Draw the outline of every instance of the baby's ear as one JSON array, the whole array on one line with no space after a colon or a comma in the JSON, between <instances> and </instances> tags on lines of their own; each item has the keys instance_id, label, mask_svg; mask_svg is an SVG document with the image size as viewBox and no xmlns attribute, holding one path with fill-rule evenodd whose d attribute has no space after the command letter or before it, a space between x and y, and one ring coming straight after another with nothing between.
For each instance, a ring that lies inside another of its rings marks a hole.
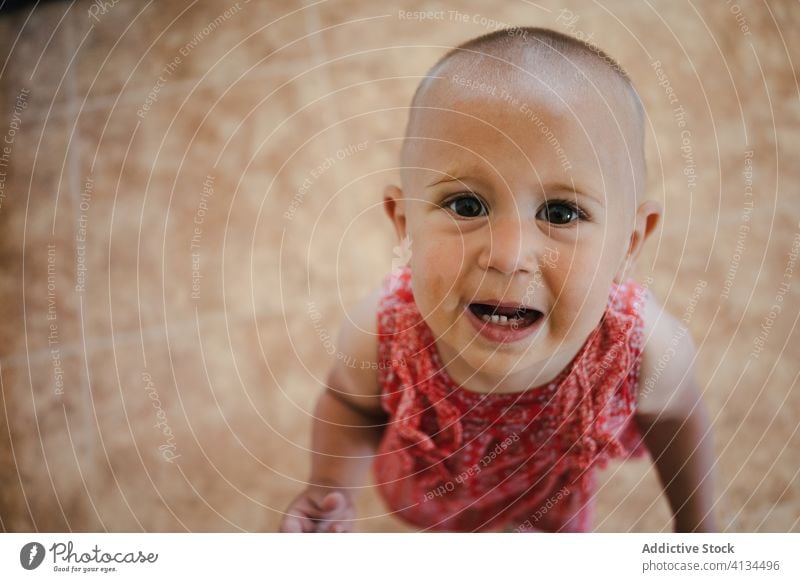
<instances>
[{"instance_id":1,"label":"baby's ear","mask_svg":"<svg viewBox=\"0 0 800 582\"><path fill-rule=\"evenodd\" d=\"M384 190L384 209L394 225L399 241L406 237L406 219L404 199L402 190L396 186L392 185L388 185Z\"/></svg>"},{"instance_id":2,"label":"baby's ear","mask_svg":"<svg viewBox=\"0 0 800 582\"><path fill-rule=\"evenodd\" d=\"M631 235L626 257L621 266L614 279L615 283L620 284L629 276L645 242L655 231L660 221L663 211L663 207L661 203L653 200L646 200L637 208L633 233Z\"/></svg>"}]
</instances>

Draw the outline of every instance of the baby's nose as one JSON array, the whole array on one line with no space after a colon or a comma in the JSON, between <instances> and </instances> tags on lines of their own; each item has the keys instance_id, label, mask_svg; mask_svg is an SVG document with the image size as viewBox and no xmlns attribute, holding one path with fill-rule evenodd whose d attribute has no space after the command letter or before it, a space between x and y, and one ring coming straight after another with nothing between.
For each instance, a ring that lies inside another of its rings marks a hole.
<instances>
[{"instance_id":1,"label":"baby's nose","mask_svg":"<svg viewBox=\"0 0 800 582\"><path fill-rule=\"evenodd\" d=\"M498 220L492 225L490 237L482 250L479 261L479 266L486 270L493 269L504 274L511 274L518 271L535 272L538 268L536 256L536 239L533 225L517 218L512 219Z\"/></svg>"}]
</instances>

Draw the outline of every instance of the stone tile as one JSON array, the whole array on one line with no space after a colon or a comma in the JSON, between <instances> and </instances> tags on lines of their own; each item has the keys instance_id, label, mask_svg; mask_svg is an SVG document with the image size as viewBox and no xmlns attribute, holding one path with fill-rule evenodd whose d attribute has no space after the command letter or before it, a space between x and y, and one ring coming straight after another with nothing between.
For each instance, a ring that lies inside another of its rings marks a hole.
<instances>
[{"instance_id":1,"label":"stone tile","mask_svg":"<svg viewBox=\"0 0 800 582\"><path fill-rule=\"evenodd\" d=\"M422 74L435 62L428 59L419 60L416 56L417 47L427 46L440 56L449 49L468 39L502 28L515 25L527 25L547 18L550 10L542 10L514 3L498 3L491 6L475 1L462 2L456 7L432 7L428 2L418 1L406 3L400 8L374 4L364 4L351 0L325 3L316 7L318 14L318 24L312 29L320 32L314 37L321 40L329 59L377 50L382 52L387 71L393 71L397 67L408 69L402 63L418 65L422 64L425 68L416 74ZM418 16L420 12L428 14L423 19ZM357 45L352 42L353 37L360 39Z\"/></svg>"},{"instance_id":2,"label":"stone tile","mask_svg":"<svg viewBox=\"0 0 800 582\"><path fill-rule=\"evenodd\" d=\"M148 340L146 350L154 352L145 367L137 350L126 350L116 354L115 348L98 352L90 361L89 368L95 419L97 424L98 452L95 459L98 466L98 479L93 485L98 508L96 528L111 531L185 531L235 529L221 517L209 498L215 489L230 495L216 467L210 465L207 456L207 447L230 446L225 431L212 423L206 410L185 406L183 399L187 390L202 390L200 367L173 370L179 379L194 372L195 386L183 386L182 381L173 378L170 347L161 338ZM197 436L213 439L201 446ZM108 366L113 357L114 366Z\"/></svg>"},{"instance_id":3,"label":"stone tile","mask_svg":"<svg viewBox=\"0 0 800 582\"><path fill-rule=\"evenodd\" d=\"M3 37L0 55L0 75L3 80L1 92L3 98L2 119L7 121L17 96L24 90L28 91L27 100L30 108L38 118L46 117L48 111L64 106L70 97L71 89L67 72L74 48L69 19L70 6L62 3L44 2L33 8L21 9L2 16Z\"/></svg>"},{"instance_id":4,"label":"stone tile","mask_svg":"<svg viewBox=\"0 0 800 582\"><path fill-rule=\"evenodd\" d=\"M767 505L796 502L800 491L797 487L797 465L792 456L800 440L793 417L793 411L797 409L795 360L787 358L774 362L753 361L739 384L731 388L726 400L710 407L720 410L715 420L715 440L718 453L718 479L726 501L726 518L733 529L744 527L738 520L746 512L754 511ZM744 399L748 402L745 406L735 406Z\"/></svg>"},{"instance_id":5,"label":"stone tile","mask_svg":"<svg viewBox=\"0 0 800 582\"><path fill-rule=\"evenodd\" d=\"M230 322L219 316L200 319L197 327L169 327L166 335L148 337L144 343L145 366L140 344L98 351L90 357L89 368L98 442L97 451L98 478L92 491L98 510L97 528L112 531L144 530L149 531L263 531L277 528L280 513L306 480L310 437L310 412L321 386L313 379L323 374L326 355L312 328L301 313L286 321L277 316L256 321Z\"/></svg>"},{"instance_id":6,"label":"stone tile","mask_svg":"<svg viewBox=\"0 0 800 582\"><path fill-rule=\"evenodd\" d=\"M314 92L311 96L325 107L332 119L326 129L329 147L326 157L330 162L323 181L326 193L324 204L316 205L306 214L298 232L298 242L307 250L309 267L313 276L311 283L312 294L335 292L345 307L351 304L373 289L391 269L393 247L396 243L393 228L382 207L383 190L386 185L399 183L399 152L408 112L407 107L417 80L395 79L377 80L389 76L381 58L375 55L365 55L334 63L314 73L320 82L311 85Z\"/></svg>"},{"instance_id":7,"label":"stone tile","mask_svg":"<svg viewBox=\"0 0 800 582\"><path fill-rule=\"evenodd\" d=\"M309 168L325 157L312 111L299 111L296 86L283 76L266 83L249 81L224 89L208 89L182 94L164 94L142 120L129 108L111 108L80 116L82 156L81 175L92 178L94 191L89 212L87 304L91 305L87 326L95 336L108 336L112 329L122 331L194 319L196 309L203 313L226 310L236 314L278 313L294 300L287 295L282 306L274 294L280 278L301 281L297 267L304 259L291 244L281 249L283 217Z\"/></svg>"},{"instance_id":8,"label":"stone tile","mask_svg":"<svg viewBox=\"0 0 800 582\"><path fill-rule=\"evenodd\" d=\"M24 114L19 129L8 148L8 165L0 164L0 261L3 265L0 276L0 353L6 358L25 353L36 359L51 348L67 349L80 341L78 307L74 299L77 263L75 252L76 207L72 186L72 161L74 154L74 143L70 141L71 122L67 115L55 115L41 122L32 120Z\"/></svg>"},{"instance_id":9,"label":"stone tile","mask_svg":"<svg viewBox=\"0 0 800 582\"><path fill-rule=\"evenodd\" d=\"M354 526L354 531L368 533L393 533L416 532L416 528L412 527L391 514L374 487L369 487L361 492L356 502L358 522Z\"/></svg>"},{"instance_id":10,"label":"stone tile","mask_svg":"<svg viewBox=\"0 0 800 582\"><path fill-rule=\"evenodd\" d=\"M309 47L303 38L306 34L304 9L295 3L284 0L267 4L259 2L202 0L198 2L172 2L162 5L119 2L104 12L89 0L81 0L72 15L78 38L87 38L78 54L78 93L80 98L123 95L126 99L145 95L155 88L160 76L163 83L171 84L183 81L229 84L243 76L257 76L265 70L302 66L307 62Z\"/></svg>"},{"instance_id":11,"label":"stone tile","mask_svg":"<svg viewBox=\"0 0 800 582\"><path fill-rule=\"evenodd\" d=\"M8 66L8 57L11 51L14 37L10 34L12 28L10 19L6 18L0 18L0 63L3 63L3 66ZM6 115L12 110L8 106L11 101L10 92L4 88L0 93L0 111L3 115L3 119L6 119Z\"/></svg>"},{"instance_id":12,"label":"stone tile","mask_svg":"<svg viewBox=\"0 0 800 582\"><path fill-rule=\"evenodd\" d=\"M672 516L666 499L661 492L661 487L653 465L649 461L638 460L611 463L607 469L599 473L594 522L594 532L635 532L672 531Z\"/></svg>"},{"instance_id":13,"label":"stone tile","mask_svg":"<svg viewBox=\"0 0 800 582\"><path fill-rule=\"evenodd\" d=\"M734 526L725 531L784 533L800 531L800 521L798 517L800 513L800 503L796 499L791 502L770 504L756 509L744 511L740 514Z\"/></svg>"},{"instance_id":14,"label":"stone tile","mask_svg":"<svg viewBox=\"0 0 800 582\"><path fill-rule=\"evenodd\" d=\"M5 484L0 495L0 521L4 530L9 532L36 531L89 531L92 502L87 493L87 483L92 479L94 470L90 462L92 445L87 427L86 406L87 399L81 383L81 359L76 356L68 356L38 364L2 365L2 413L0 417L0 460Z\"/></svg>"}]
</instances>

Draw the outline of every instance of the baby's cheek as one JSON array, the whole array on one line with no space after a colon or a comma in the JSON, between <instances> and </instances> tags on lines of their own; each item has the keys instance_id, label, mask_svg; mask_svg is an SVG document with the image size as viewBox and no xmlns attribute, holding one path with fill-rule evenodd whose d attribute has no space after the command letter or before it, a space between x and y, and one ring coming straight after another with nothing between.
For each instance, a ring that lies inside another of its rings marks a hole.
<instances>
[{"instance_id":1,"label":"baby's cheek","mask_svg":"<svg viewBox=\"0 0 800 582\"><path fill-rule=\"evenodd\" d=\"M431 315L434 311L439 312L453 308L458 301L455 286L459 278L459 267L463 262L460 258L462 252L461 248L453 249L441 244L435 244L419 245L413 249L410 264L412 272L414 295L417 303L424 315Z\"/></svg>"},{"instance_id":2,"label":"baby's cheek","mask_svg":"<svg viewBox=\"0 0 800 582\"><path fill-rule=\"evenodd\" d=\"M553 324L566 335L579 337L589 333L597 324L604 311L612 276L598 263L599 257L589 253L583 256L579 253L562 253L558 262L546 271L553 298L559 300L552 315Z\"/></svg>"}]
</instances>

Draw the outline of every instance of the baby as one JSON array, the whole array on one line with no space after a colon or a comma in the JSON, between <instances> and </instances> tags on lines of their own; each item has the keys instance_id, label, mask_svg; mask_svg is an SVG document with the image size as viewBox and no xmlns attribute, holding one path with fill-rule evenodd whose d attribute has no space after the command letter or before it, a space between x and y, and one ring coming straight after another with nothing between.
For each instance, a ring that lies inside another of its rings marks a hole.
<instances>
[{"instance_id":1,"label":"baby","mask_svg":"<svg viewBox=\"0 0 800 582\"><path fill-rule=\"evenodd\" d=\"M590 531L596 469L613 459L650 453L672 509L676 531L713 531L710 429L692 369L695 352L686 330L629 277L635 259L661 219L661 205L645 199L644 111L629 78L609 56L586 43L546 29L516 28L492 33L462 44L441 59L421 83L413 100L402 153L401 185L385 188L385 208L403 245L411 250L407 267L399 268L347 317L336 347L347 356L336 361L315 411L310 484L288 507L280 529L289 532L350 531L355 519L353 496L364 485L371 465L380 495L393 514L423 531Z\"/></svg>"}]
</instances>

